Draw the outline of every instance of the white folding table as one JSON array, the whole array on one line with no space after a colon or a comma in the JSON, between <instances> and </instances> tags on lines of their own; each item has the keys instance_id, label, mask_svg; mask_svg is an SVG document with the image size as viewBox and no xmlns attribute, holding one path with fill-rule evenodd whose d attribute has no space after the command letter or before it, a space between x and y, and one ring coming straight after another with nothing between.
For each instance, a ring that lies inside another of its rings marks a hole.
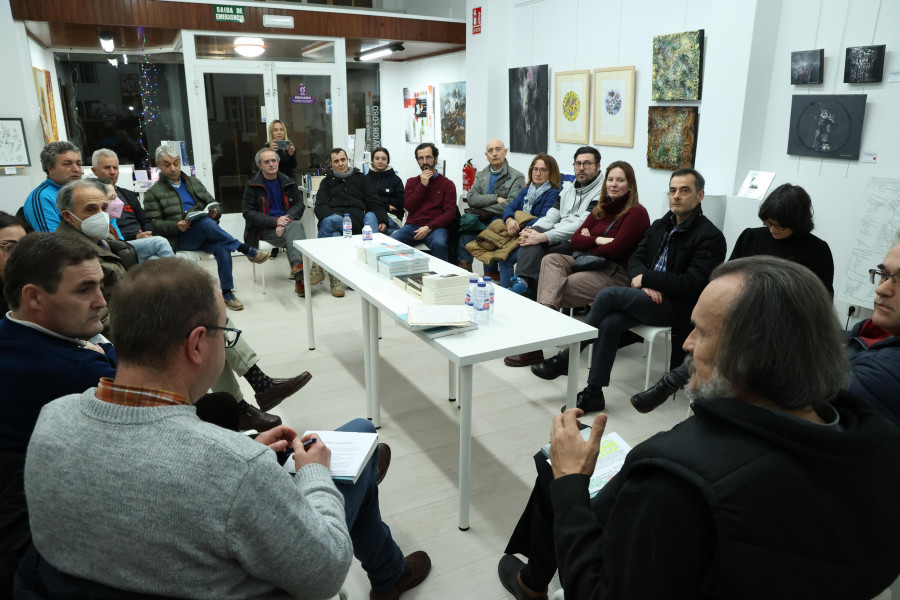
<instances>
[{"instance_id":1,"label":"white folding table","mask_svg":"<svg viewBox=\"0 0 900 600\"><path fill-rule=\"evenodd\" d=\"M459 529L468 530L471 454L472 368L474 364L510 355L542 349L549 346L569 345L569 373L566 398L567 407L574 407L578 386L580 341L596 338L597 329L499 287L495 291L495 310L490 324L468 332L432 339L419 332L409 332L449 359L450 399L457 397L460 409L459 508ZM358 235L349 240L337 237L298 241L294 244L303 253L304 266L315 262L353 288L362 297L363 350L368 417L377 428L381 426L379 393L378 342L379 312L383 312L399 322L398 315L407 312L410 305L422 302L379 274L357 258L357 247L363 242ZM313 289L310 285L310 268L304 268L305 299L309 350L315 350L313 308ZM468 273L452 264L430 257L430 270L440 273ZM374 243L394 241L381 234L375 234Z\"/></svg>"}]
</instances>

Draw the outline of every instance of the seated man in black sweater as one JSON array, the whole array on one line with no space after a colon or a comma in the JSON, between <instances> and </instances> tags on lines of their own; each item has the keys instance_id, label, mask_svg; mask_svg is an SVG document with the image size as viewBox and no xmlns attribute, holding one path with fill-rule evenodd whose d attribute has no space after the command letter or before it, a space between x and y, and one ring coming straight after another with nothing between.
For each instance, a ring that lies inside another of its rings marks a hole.
<instances>
[{"instance_id":1,"label":"seated man in black sweater","mask_svg":"<svg viewBox=\"0 0 900 600\"><path fill-rule=\"evenodd\" d=\"M550 468L539 452L537 485L499 565L500 581L517 598L542 597L557 567L566 598L872 598L888 587L900 572L900 527L895 504L900 488L894 465L900 457L900 432L863 401L843 390L848 370L842 332L822 282L806 268L778 258L756 257L727 262L716 269L691 314L694 329L683 345L689 353L694 416L669 431L658 434L631 450L621 471L591 500L588 489L607 415L598 415L588 441L579 434L576 408L556 417L551 431ZM527 566L512 553L528 556Z\"/></svg>"}]
</instances>

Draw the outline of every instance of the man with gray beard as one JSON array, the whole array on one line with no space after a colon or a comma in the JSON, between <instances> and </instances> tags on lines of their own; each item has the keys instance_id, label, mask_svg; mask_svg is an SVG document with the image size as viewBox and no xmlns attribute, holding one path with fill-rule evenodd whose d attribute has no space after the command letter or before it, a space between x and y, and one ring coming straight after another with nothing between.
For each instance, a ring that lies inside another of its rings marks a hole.
<instances>
[{"instance_id":1,"label":"man with gray beard","mask_svg":"<svg viewBox=\"0 0 900 600\"><path fill-rule=\"evenodd\" d=\"M634 447L620 472L592 499L587 490L608 416L598 414L587 442L579 433L580 408L556 416L551 430L550 467L538 459L538 483L498 566L501 583L517 598L542 598L557 567L566 598L788 598L805 597L872 598L888 587L900 573L899 522L894 504L900 488L893 465L900 456L900 433L865 402L842 389L849 369L842 334L826 289L810 269L781 259L763 256L726 262L716 269L691 314L694 328L683 346L690 355L692 418ZM513 554L526 555L527 564Z\"/></svg>"}]
</instances>

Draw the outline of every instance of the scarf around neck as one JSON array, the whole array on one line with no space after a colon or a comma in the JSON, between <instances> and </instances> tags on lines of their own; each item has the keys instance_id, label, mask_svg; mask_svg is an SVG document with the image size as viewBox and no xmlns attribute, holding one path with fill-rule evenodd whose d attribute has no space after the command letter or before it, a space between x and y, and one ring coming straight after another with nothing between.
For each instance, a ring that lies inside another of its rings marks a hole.
<instances>
[{"instance_id":1,"label":"scarf around neck","mask_svg":"<svg viewBox=\"0 0 900 600\"><path fill-rule=\"evenodd\" d=\"M533 181L529 186L524 201L522 210L530 214L535 201L547 191L552 188L549 180L539 187L535 186Z\"/></svg>"}]
</instances>

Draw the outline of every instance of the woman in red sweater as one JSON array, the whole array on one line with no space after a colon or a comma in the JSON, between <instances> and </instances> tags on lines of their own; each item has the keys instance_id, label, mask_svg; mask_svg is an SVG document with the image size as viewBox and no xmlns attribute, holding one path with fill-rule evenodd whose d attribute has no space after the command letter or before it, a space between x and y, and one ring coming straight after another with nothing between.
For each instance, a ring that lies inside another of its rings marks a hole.
<instances>
[{"instance_id":1,"label":"woman in red sweater","mask_svg":"<svg viewBox=\"0 0 900 600\"><path fill-rule=\"evenodd\" d=\"M630 281L626 267L628 259L637 246L650 223L647 211L639 202L637 186L633 169L629 163L617 160L607 167L599 202L570 241L575 254L585 253L607 258L607 264L598 270L573 272L575 257L563 254L549 254L542 260L537 297L539 303L554 309L585 306L591 303L600 289L610 286L628 286Z\"/></svg>"}]
</instances>

